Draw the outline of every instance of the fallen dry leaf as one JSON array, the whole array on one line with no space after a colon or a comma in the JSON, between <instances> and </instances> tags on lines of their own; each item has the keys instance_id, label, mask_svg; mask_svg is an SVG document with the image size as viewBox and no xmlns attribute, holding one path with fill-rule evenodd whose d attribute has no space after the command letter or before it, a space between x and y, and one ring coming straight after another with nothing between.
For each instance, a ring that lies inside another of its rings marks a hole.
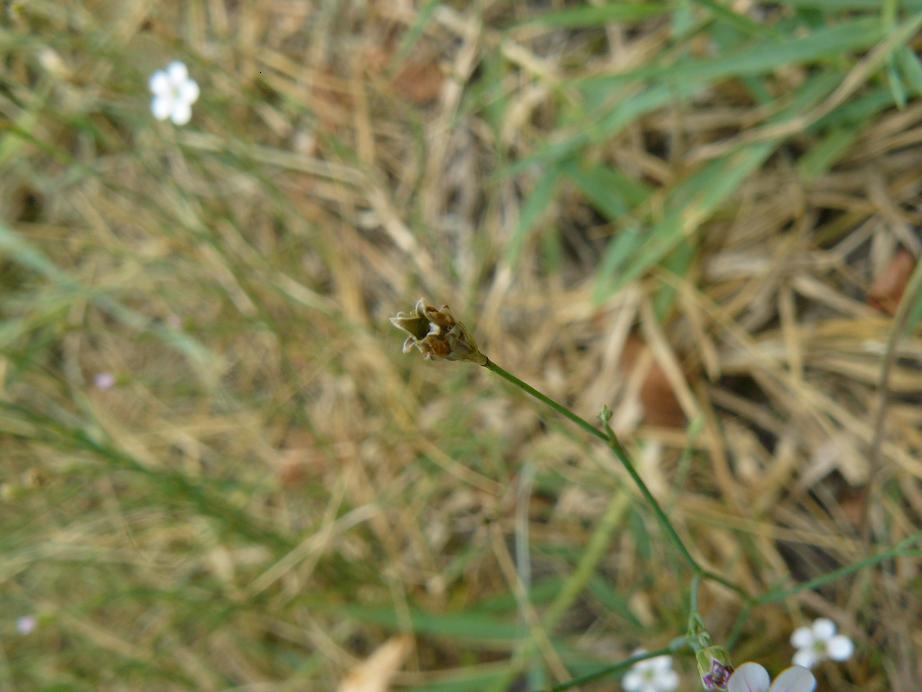
<instances>
[{"instance_id":1,"label":"fallen dry leaf","mask_svg":"<svg viewBox=\"0 0 922 692\"><path fill-rule=\"evenodd\" d=\"M419 105L424 105L434 101L440 96L444 77L443 71L436 62L409 62L394 76L393 85L398 93Z\"/></svg>"},{"instance_id":2,"label":"fallen dry leaf","mask_svg":"<svg viewBox=\"0 0 922 692\"><path fill-rule=\"evenodd\" d=\"M641 386L640 398L644 411L644 421L650 425L668 427L683 427L686 421L684 413L665 373L655 360ZM627 377L640 360L641 356L648 348L641 338L632 336L626 341L620 366Z\"/></svg>"},{"instance_id":3,"label":"fallen dry leaf","mask_svg":"<svg viewBox=\"0 0 922 692\"><path fill-rule=\"evenodd\" d=\"M391 85L398 94L417 105L426 105L436 100L441 93L445 75L436 58L427 59L411 58L405 62L391 79ZM393 51L378 48L367 51L364 66L371 75L383 75L394 58Z\"/></svg>"},{"instance_id":4,"label":"fallen dry leaf","mask_svg":"<svg viewBox=\"0 0 922 692\"><path fill-rule=\"evenodd\" d=\"M869 305L891 316L895 314L907 284L915 268L916 260L909 251L901 248L896 253L884 269L875 279L867 295L867 301Z\"/></svg>"}]
</instances>

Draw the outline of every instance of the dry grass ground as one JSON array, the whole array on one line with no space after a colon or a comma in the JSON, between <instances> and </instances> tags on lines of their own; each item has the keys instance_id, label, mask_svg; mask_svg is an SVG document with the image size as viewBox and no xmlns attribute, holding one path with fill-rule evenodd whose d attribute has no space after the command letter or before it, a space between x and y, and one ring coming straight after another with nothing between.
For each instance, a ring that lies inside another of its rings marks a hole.
<instances>
[{"instance_id":1,"label":"dry grass ground","mask_svg":"<svg viewBox=\"0 0 922 692\"><path fill-rule=\"evenodd\" d=\"M922 249L922 75L917 0L686 0L622 3L373 1L195 0L188 2L6 0L0 25L0 674L1 690L193 689L330 690L364 675L402 689L484 690L520 671L536 690L666 643L685 631L689 575L608 451L476 366L407 358L386 318L421 296L453 306L491 358L592 420L605 403L644 476L701 562L758 594L803 583L918 536L922 513L922 354L919 271L904 292ZM852 661L817 668L821 690L918 690L922 676L922 580L918 548L888 559L743 614L737 595L710 584L700 594L707 626L738 660L757 659L776 672L791 660L791 630L818 615L832 618L858 645ZM172 59L183 59L202 89L191 123L181 129L152 119L146 80ZM30 613L39 617L34 633L17 635L14 620ZM695 689L692 659L679 657L684 690ZM113 388L93 386L100 372L116 376ZM582 689L616 689L611 676Z\"/></svg>"}]
</instances>

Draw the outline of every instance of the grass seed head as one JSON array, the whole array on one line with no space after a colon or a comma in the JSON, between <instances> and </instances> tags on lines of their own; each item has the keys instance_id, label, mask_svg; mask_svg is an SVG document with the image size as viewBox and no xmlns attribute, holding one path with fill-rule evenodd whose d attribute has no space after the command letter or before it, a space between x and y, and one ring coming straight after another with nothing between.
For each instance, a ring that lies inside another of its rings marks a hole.
<instances>
[{"instance_id":1,"label":"grass seed head","mask_svg":"<svg viewBox=\"0 0 922 692\"><path fill-rule=\"evenodd\" d=\"M474 339L463 325L455 319L447 305L437 308L428 304L421 298L410 313L399 313L390 319L394 325L408 334L403 346L403 352L408 353L414 346L428 359L464 360L484 365L488 362L486 357L480 352Z\"/></svg>"}]
</instances>

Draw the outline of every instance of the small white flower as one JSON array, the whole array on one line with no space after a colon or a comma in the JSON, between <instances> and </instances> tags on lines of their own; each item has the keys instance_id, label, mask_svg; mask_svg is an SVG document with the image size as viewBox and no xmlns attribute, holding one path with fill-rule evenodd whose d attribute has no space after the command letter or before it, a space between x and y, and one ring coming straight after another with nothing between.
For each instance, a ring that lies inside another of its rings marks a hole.
<instances>
[{"instance_id":1,"label":"small white flower","mask_svg":"<svg viewBox=\"0 0 922 692\"><path fill-rule=\"evenodd\" d=\"M149 81L149 88L153 95L151 106L152 113L156 119L161 120L171 119L175 125L185 125L191 118L191 106L198 99L200 91L197 84L189 75L186 65L178 61L174 61L164 70L158 70L151 77Z\"/></svg>"},{"instance_id":2,"label":"small white flower","mask_svg":"<svg viewBox=\"0 0 922 692\"><path fill-rule=\"evenodd\" d=\"M93 381L94 383L94 387L99 390L104 391L111 389L116 384L116 378L111 372L101 372L96 374Z\"/></svg>"},{"instance_id":3,"label":"small white flower","mask_svg":"<svg viewBox=\"0 0 922 692\"><path fill-rule=\"evenodd\" d=\"M35 629L37 625L37 619L32 615L27 615L18 618L16 624L17 631L22 635L27 635L32 633Z\"/></svg>"},{"instance_id":4,"label":"small white flower","mask_svg":"<svg viewBox=\"0 0 922 692\"><path fill-rule=\"evenodd\" d=\"M748 662L743 664L734 672L729 681L727 689L728 692L814 692L816 685L816 680L812 674L807 668L799 666L792 666L781 673L772 684L769 675L765 668L756 663Z\"/></svg>"},{"instance_id":5,"label":"small white flower","mask_svg":"<svg viewBox=\"0 0 922 692\"><path fill-rule=\"evenodd\" d=\"M823 660L830 659L836 661L844 661L850 658L854 650L853 642L846 636L836 633L837 629L835 624L830 620L825 618L816 619L810 627L801 627L794 631L791 637L791 644L798 649L792 660L794 664L808 668L812 668Z\"/></svg>"},{"instance_id":6,"label":"small white flower","mask_svg":"<svg viewBox=\"0 0 922 692\"><path fill-rule=\"evenodd\" d=\"M637 662L624 677L622 682L624 689L628 692L670 692L677 689L679 680L677 673L673 670L671 657L665 655ZM634 655L645 654L644 650L638 650Z\"/></svg>"}]
</instances>

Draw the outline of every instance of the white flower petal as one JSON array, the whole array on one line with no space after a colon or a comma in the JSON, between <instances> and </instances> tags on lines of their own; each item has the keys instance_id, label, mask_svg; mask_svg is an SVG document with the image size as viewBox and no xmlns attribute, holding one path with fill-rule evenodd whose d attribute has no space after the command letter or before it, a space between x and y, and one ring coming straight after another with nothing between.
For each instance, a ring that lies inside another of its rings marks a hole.
<instances>
[{"instance_id":1,"label":"white flower petal","mask_svg":"<svg viewBox=\"0 0 922 692\"><path fill-rule=\"evenodd\" d=\"M816 682L815 678L809 670L803 667L795 666L784 670L776 679L770 688L770 692L813 692L816 687Z\"/></svg>"},{"instance_id":2,"label":"white flower petal","mask_svg":"<svg viewBox=\"0 0 922 692\"><path fill-rule=\"evenodd\" d=\"M167 68L167 73L172 84L177 85L181 84L188 79L188 71L186 65L180 61L173 61Z\"/></svg>"},{"instance_id":3,"label":"white flower petal","mask_svg":"<svg viewBox=\"0 0 922 692\"><path fill-rule=\"evenodd\" d=\"M103 391L111 389L116 383L116 378L111 372L99 372L94 377L93 383L95 388Z\"/></svg>"},{"instance_id":4,"label":"white flower petal","mask_svg":"<svg viewBox=\"0 0 922 692\"><path fill-rule=\"evenodd\" d=\"M178 101L174 103L171 118L174 124L181 126L187 124L191 118L191 108L190 104L184 101Z\"/></svg>"},{"instance_id":5,"label":"white flower petal","mask_svg":"<svg viewBox=\"0 0 922 692\"><path fill-rule=\"evenodd\" d=\"M16 624L17 631L22 635L27 635L32 633L36 629L37 623L36 617L32 615L27 615L18 618Z\"/></svg>"},{"instance_id":6,"label":"white flower petal","mask_svg":"<svg viewBox=\"0 0 922 692\"><path fill-rule=\"evenodd\" d=\"M649 660L650 667L658 671L672 670L672 661L671 657L667 655L662 655Z\"/></svg>"},{"instance_id":7,"label":"white flower petal","mask_svg":"<svg viewBox=\"0 0 922 692\"><path fill-rule=\"evenodd\" d=\"M728 692L768 692L770 681L770 677L766 669L757 663L748 662L741 665L732 675L729 681L728 688Z\"/></svg>"},{"instance_id":8,"label":"white flower petal","mask_svg":"<svg viewBox=\"0 0 922 692\"><path fill-rule=\"evenodd\" d=\"M149 88L152 93L156 95L161 95L167 93L170 89L170 83L166 72L162 70L158 70L149 78Z\"/></svg>"},{"instance_id":9,"label":"white flower petal","mask_svg":"<svg viewBox=\"0 0 922 692\"><path fill-rule=\"evenodd\" d=\"M812 629L809 627L804 626L796 629L792 634L790 641L793 646L798 649L811 648L814 643L814 637Z\"/></svg>"},{"instance_id":10,"label":"white flower petal","mask_svg":"<svg viewBox=\"0 0 922 692\"><path fill-rule=\"evenodd\" d=\"M151 106L152 113L157 120L164 120L169 117L173 110L174 103L172 97L168 94L161 94L156 96L152 99Z\"/></svg>"},{"instance_id":11,"label":"white flower petal","mask_svg":"<svg viewBox=\"0 0 922 692\"><path fill-rule=\"evenodd\" d=\"M191 105L196 102L200 94L199 86L194 80L189 79L183 83L179 89L179 91L181 98Z\"/></svg>"},{"instance_id":12,"label":"white flower petal","mask_svg":"<svg viewBox=\"0 0 922 692\"><path fill-rule=\"evenodd\" d=\"M656 687L658 692L670 692L677 689L679 680L678 675L674 670L669 669L660 671L656 681Z\"/></svg>"},{"instance_id":13,"label":"white flower petal","mask_svg":"<svg viewBox=\"0 0 922 692\"><path fill-rule=\"evenodd\" d=\"M838 635L830 639L827 645L827 655L832 659L836 661L843 661L847 660L852 656L854 649L854 645L850 638L844 635Z\"/></svg>"},{"instance_id":14,"label":"white flower petal","mask_svg":"<svg viewBox=\"0 0 922 692\"><path fill-rule=\"evenodd\" d=\"M831 639L836 633L836 625L830 620L826 618L821 618L814 621L812 628L814 636L817 640L824 641Z\"/></svg>"},{"instance_id":15,"label":"white flower petal","mask_svg":"<svg viewBox=\"0 0 922 692\"><path fill-rule=\"evenodd\" d=\"M624 677L622 681L622 685L625 690L629 692L638 692L644 685L642 674L639 671L631 669Z\"/></svg>"},{"instance_id":16,"label":"white flower petal","mask_svg":"<svg viewBox=\"0 0 922 692\"><path fill-rule=\"evenodd\" d=\"M815 652L811 649L800 649L793 657L792 661L795 665L807 668L811 668L819 662L819 658Z\"/></svg>"}]
</instances>

